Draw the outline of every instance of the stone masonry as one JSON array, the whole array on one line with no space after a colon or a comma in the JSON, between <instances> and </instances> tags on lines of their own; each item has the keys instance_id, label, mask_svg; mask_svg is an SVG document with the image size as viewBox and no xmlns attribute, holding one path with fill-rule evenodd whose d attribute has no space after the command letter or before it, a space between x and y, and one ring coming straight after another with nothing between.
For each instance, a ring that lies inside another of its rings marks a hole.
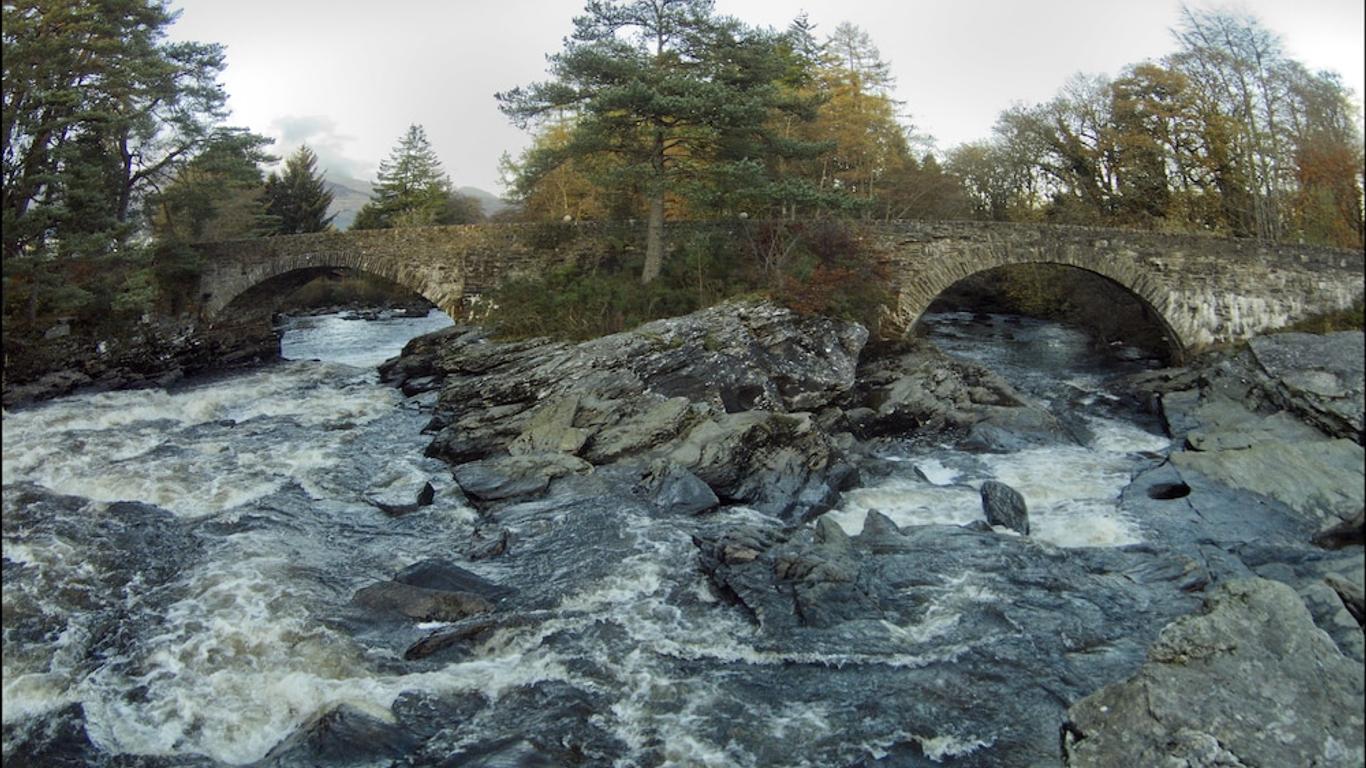
<instances>
[{"instance_id":1,"label":"stone masonry","mask_svg":"<svg viewBox=\"0 0 1366 768\"><path fill-rule=\"evenodd\" d=\"M1045 225L972 222L854 223L861 239L885 260L896 286L896 304L888 308L892 327L910 329L938 294L958 281L983 270L1010 264L1049 263L1073 266L1108 278L1144 300L1163 321L1175 349L1186 351L1243 339L1319 313L1345 308L1362 297L1366 268L1361 251L1204 236ZM246 309L284 285L330 269L350 268L375 274L408 287L456 317L466 300L490 290L507 276L532 273L603 250L607 235L620 233L597 225L497 224L327 233L201 244L198 248L207 266L202 281L203 314L212 321L231 305ZM755 223L676 223L669 229L674 243L689 229L706 228L739 231Z\"/></svg>"}]
</instances>

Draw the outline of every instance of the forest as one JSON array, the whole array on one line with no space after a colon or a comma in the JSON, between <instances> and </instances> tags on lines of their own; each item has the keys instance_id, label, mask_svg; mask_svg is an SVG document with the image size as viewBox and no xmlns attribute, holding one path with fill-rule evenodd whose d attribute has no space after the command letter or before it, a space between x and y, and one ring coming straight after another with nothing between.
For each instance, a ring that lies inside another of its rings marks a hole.
<instances>
[{"instance_id":1,"label":"forest","mask_svg":"<svg viewBox=\"0 0 1366 768\"><path fill-rule=\"evenodd\" d=\"M1356 98L1333 72L1313 72L1287 55L1276 33L1243 13L1185 8L1174 28L1175 52L1110 75L1075 75L1047 103L1013 106L1002 112L986 139L940 151L913 127L914 106L898 102L888 64L867 32L845 21L824 35L803 15L779 31L718 14L709 0L589 0L561 50L550 54L547 79L496 94L502 112L534 136L528 150L502 159L514 207L498 218L524 222L615 222L644 241L621 249L635 277L583 292L583 269L508 288L507 296L531 302L598 301L613 326L720 297L736 290L771 289L815 311L866 298L829 289L871 277L838 226L843 219L973 219L1139 228L1361 248L1363 241L1363 155ZM219 79L228 63L221 45L167 40L176 15L158 0L19 0L4 3L3 273L5 336L41 334L59 320L77 329L104 329L193 312L198 268L192 242L324 231L332 226L324 172L307 146L283 159L271 155L269 138L228 124L227 95ZM421 125L412 125L380 164L373 195L352 226L374 228L473 223L485 219L477 202L455 191ZM667 220L751 221L748 240L726 245L666 242ZM626 295L661 276L702 286L671 305L665 294Z\"/></svg>"}]
</instances>

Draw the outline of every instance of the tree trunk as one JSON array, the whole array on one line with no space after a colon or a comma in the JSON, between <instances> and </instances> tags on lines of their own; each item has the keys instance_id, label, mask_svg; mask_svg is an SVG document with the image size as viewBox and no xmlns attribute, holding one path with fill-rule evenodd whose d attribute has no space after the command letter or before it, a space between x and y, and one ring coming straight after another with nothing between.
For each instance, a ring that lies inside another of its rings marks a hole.
<instances>
[{"instance_id":1,"label":"tree trunk","mask_svg":"<svg viewBox=\"0 0 1366 768\"><path fill-rule=\"evenodd\" d=\"M652 193L650 201L647 227L645 260L641 280L642 284L648 284L658 277L661 272L664 246L664 194L663 189L659 188Z\"/></svg>"},{"instance_id":2,"label":"tree trunk","mask_svg":"<svg viewBox=\"0 0 1366 768\"><path fill-rule=\"evenodd\" d=\"M664 224L665 210L664 205L665 187L665 147L663 130L656 127L655 132L652 162L654 175L649 191L649 209L647 225L646 252L641 280L642 284L648 284L658 277L661 271L664 252Z\"/></svg>"}]
</instances>

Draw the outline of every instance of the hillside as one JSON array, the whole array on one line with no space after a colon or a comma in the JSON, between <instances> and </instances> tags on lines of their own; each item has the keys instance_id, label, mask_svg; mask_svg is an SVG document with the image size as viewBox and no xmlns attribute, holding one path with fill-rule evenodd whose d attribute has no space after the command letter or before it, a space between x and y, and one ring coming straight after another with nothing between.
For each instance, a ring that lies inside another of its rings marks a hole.
<instances>
[{"instance_id":1,"label":"hillside","mask_svg":"<svg viewBox=\"0 0 1366 768\"><path fill-rule=\"evenodd\" d=\"M369 200L372 193L371 182L340 175L334 178L329 173L324 182L325 186L333 195L333 202L328 212L335 215L333 225L341 231L350 227L359 211ZM472 197L478 200L485 216L491 216L509 207L508 203L488 191L473 186L463 186L455 190L461 194Z\"/></svg>"}]
</instances>

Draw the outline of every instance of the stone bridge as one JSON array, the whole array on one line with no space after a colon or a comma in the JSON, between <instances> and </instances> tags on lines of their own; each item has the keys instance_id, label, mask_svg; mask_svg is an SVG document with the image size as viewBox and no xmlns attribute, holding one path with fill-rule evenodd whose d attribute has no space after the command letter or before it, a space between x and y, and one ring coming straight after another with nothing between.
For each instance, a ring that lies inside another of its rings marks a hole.
<instances>
[{"instance_id":1,"label":"stone bridge","mask_svg":"<svg viewBox=\"0 0 1366 768\"><path fill-rule=\"evenodd\" d=\"M937 296L958 281L985 270L1011 264L1044 263L1072 266L1107 278L1141 299L1160 318L1175 351L1184 352L1245 338L1318 313L1345 308L1362 297L1366 268L1360 251L1203 236L1064 226L973 222L851 223L860 239L888 265L895 285L895 305L889 308L894 327L910 329ZM609 237L620 237L625 230L599 225L499 224L326 233L201 244L197 246L206 266L201 283L202 312L209 321L270 305L272 296L330 270L347 268L375 274L410 288L453 316L460 316L466 301L495 287L504 277L535 272L603 252ZM745 238L755 222L677 223L670 225L670 243L703 228Z\"/></svg>"}]
</instances>

